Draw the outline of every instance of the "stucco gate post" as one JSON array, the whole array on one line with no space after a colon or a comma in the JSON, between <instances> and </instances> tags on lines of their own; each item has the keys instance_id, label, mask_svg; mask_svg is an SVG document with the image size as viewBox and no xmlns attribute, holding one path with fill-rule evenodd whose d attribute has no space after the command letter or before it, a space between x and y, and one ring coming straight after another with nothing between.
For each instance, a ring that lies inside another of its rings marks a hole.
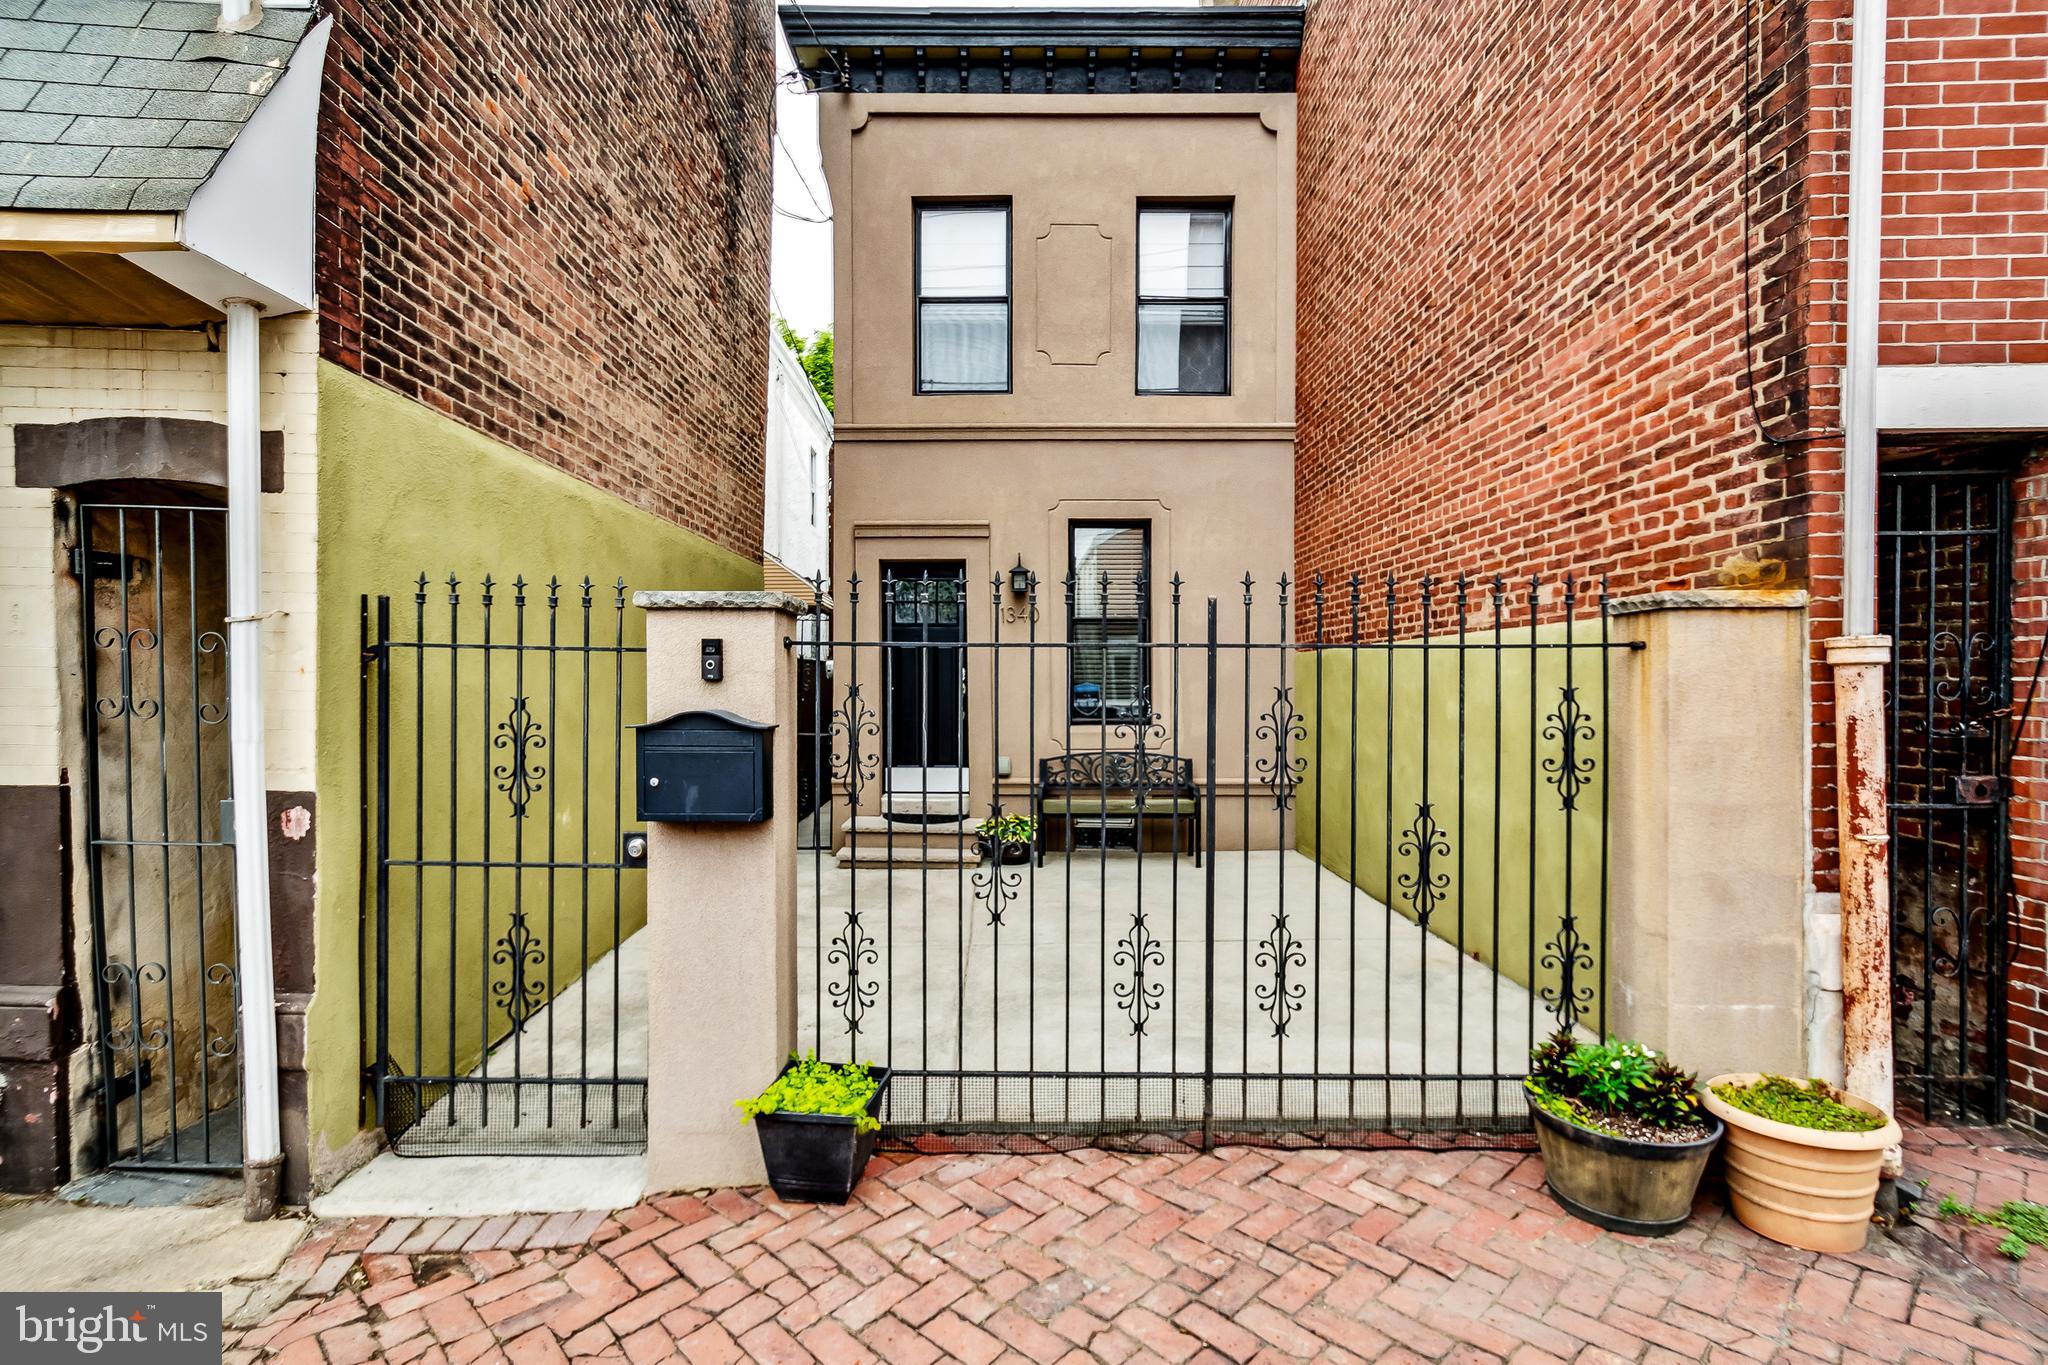
<instances>
[{"instance_id":1,"label":"stucco gate post","mask_svg":"<svg viewBox=\"0 0 2048 1365\"><path fill-rule=\"evenodd\" d=\"M795 636L798 601L773 592L636 592L633 602L647 611L647 708L650 721L701 708L720 710L772 725L770 818L759 824L648 823L648 1189L758 1184L766 1180L755 1133L741 1123L733 1101L759 1091L777 1072L796 1042L796 795L789 758L797 729L795 656L785 642ZM724 679L706 682L700 669L703 640L723 641Z\"/></svg>"}]
</instances>

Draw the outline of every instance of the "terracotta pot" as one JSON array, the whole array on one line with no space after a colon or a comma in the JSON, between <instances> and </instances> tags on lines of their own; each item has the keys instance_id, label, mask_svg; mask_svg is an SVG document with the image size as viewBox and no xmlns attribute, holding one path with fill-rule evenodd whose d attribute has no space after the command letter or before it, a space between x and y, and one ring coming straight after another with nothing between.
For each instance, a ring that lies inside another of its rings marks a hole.
<instances>
[{"instance_id":1,"label":"terracotta pot","mask_svg":"<svg viewBox=\"0 0 2048 1365\"><path fill-rule=\"evenodd\" d=\"M1555 1200L1575 1217L1610 1230L1647 1236L1667 1235L1685 1225L1709 1157L1722 1136L1723 1125L1716 1121L1709 1136L1687 1143L1653 1143L1597 1133L1564 1120L1532 1103L1530 1109L1545 1164L1546 1185Z\"/></svg>"},{"instance_id":2,"label":"terracotta pot","mask_svg":"<svg viewBox=\"0 0 2048 1365\"><path fill-rule=\"evenodd\" d=\"M1780 1243L1817 1252L1853 1253L1864 1247L1874 1209L1884 1150L1902 1142L1901 1129L1877 1105L1852 1095L1844 1098L1847 1105L1887 1120L1883 1127L1866 1132L1833 1132L1803 1128L1754 1115L1725 1103L1713 1092L1718 1085L1748 1086L1761 1078L1758 1072L1716 1076L1703 1087L1703 1103L1728 1126L1725 1162L1731 1206L1738 1219L1752 1230Z\"/></svg>"}]
</instances>

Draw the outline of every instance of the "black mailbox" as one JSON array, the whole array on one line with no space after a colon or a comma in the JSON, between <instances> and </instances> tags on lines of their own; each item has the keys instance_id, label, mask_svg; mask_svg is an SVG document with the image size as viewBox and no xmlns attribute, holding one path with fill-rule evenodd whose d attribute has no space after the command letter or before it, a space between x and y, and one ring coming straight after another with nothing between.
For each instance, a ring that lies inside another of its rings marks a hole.
<instances>
[{"instance_id":1,"label":"black mailbox","mask_svg":"<svg viewBox=\"0 0 2048 1365\"><path fill-rule=\"evenodd\" d=\"M697 710L637 726L638 787L635 810L641 820L684 823L757 823L767 820L772 800L772 725L751 721L721 710Z\"/></svg>"}]
</instances>

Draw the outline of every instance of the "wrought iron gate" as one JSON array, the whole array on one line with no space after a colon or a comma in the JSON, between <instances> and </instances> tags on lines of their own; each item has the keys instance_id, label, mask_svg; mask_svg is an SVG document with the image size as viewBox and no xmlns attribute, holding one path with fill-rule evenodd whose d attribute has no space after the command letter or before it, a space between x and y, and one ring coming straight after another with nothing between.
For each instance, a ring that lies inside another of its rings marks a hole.
<instances>
[{"instance_id":1,"label":"wrought iron gate","mask_svg":"<svg viewBox=\"0 0 2048 1365\"><path fill-rule=\"evenodd\" d=\"M241 1162L233 861L230 841L225 549L226 511L209 505L78 504L78 542L72 566L80 585L86 833L98 1112L104 1165L232 1172Z\"/></svg>"},{"instance_id":2,"label":"wrought iron gate","mask_svg":"<svg viewBox=\"0 0 2048 1365\"><path fill-rule=\"evenodd\" d=\"M988 583L965 642L904 640L881 620L928 601L972 604L968 583L888 571L877 595L855 578L836 593L829 683L813 695L816 783L848 812L839 845L800 853L800 1042L828 1058L868 1060L894 1069L884 1128L898 1137L940 1133L1207 1143L1218 1133L1277 1132L1323 1140L1526 1129L1522 1081L1529 1047L1558 1027L1605 1031L1609 797L1606 711L1612 657L1605 588L1571 579L1315 580L1306 592L1243 577L1224 601L1196 596L1184 580L1071 573L1047 591L1023 568ZM935 714L967 735L964 812L952 791L883 792L889 716ZM927 648L964 652L964 667L935 671L914 657ZM958 705L929 706L934 676L957 676ZM1033 820L1007 853L995 817ZM919 688L908 706L889 689Z\"/></svg>"},{"instance_id":3,"label":"wrought iron gate","mask_svg":"<svg viewBox=\"0 0 2048 1365\"><path fill-rule=\"evenodd\" d=\"M627 822L634 763L625 730L644 714L645 650L641 613L628 607L626 585L512 582L510 597L487 575L470 601L455 576L436 586L422 574L396 626L390 597L364 600L365 831L374 875L364 928L375 958L369 1081L379 1122L397 1153L605 1152L643 1148L646 1133L645 968L633 935L645 921L644 842Z\"/></svg>"},{"instance_id":4,"label":"wrought iron gate","mask_svg":"<svg viewBox=\"0 0 2048 1365\"><path fill-rule=\"evenodd\" d=\"M1879 573L1885 596L1882 629L1893 638L1889 708L1890 866L1893 900L1894 1049L1900 1093L1932 1118L1999 1121L2004 1116L2005 990L2011 869L2008 802L2012 751L2011 528L2007 474L1992 470L1885 471L1882 478Z\"/></svg>"}]
</instances>

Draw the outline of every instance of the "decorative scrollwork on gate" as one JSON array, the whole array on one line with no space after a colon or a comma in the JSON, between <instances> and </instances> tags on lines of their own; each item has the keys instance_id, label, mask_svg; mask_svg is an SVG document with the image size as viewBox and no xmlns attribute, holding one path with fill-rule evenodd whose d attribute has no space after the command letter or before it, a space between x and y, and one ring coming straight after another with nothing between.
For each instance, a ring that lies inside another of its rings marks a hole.
<instances>
[{"instance_id":1,"label":"decorative scrollwork on gate","mask_svg":"<svg viewBox=\"0 0 2048 1365\"><path fill-rule=\"evenodd\" d=\"M1571 1029L1593 1003L1595 996L1592 986L1579 984L1580 973L1592 973L1595 965L1590 947L1578 931L1575 917L1567 913L1561 920L1557 936L1544 945L1539 961L1542 970L1558 973L1556 985L1542 987L1538 994L1550 1008L1562 1028Z\"/></svg>"},{"instance_id":2,"label":"decorative scrollwork on gate","mask_svg":"<svg viewBox=\"0 0 2048 1365\"><path fill-rule=\"evenodd\" d=\"M2001 687L1992 663L1999 638L1993 632L1972 632L1966 641L1955 631L1937 631L1928 646L1933 673L1932 699L1953 705L1939 710L1940 719L1954 718L1954 725L1942 724L1934 707L1925 717L1909 717L1933 739L1977 739L1992 734L1992 716L1972 714L1970 708L1990 709L1999 705Z\"/></svg>"},{"instance_id":3,"label":"decorative scrollwork on gate","mask_svg":"<svg viewBox=\"0 0 2048 1365\"><path fill-rule=\"evenodd\" d=\"M1147 979L1148 970L1164 969L1165 957L1159 940L1150 933L1144 910L1140 908L1134 912L1130 930L1119 943L1112 957L1112 966L1130 971L1130 980L1114 983L1113 994L1129 1018L1133 1035L1145 1035L1148 1018L1159 1007L1164 995L1164 982Z\"/></svg>"},{"instance_id":4,"label":"decorative scrollwork on gate","mask_svg":"<svg viewBox=\"0 0 2048 1365\"><path fill-rule=\"evenodd\" d=\"M1941 630L1933 636L1931 651L1936 671L1933 686L1934 697L1943 701L1962 701L1972 705L1988 706L1997 702L1999 681L1990 663L1994 656L1998 638L1993 631L1972 631L1966 638L1957 631Z\"/></svg>"},{"instance_id":5,"label":"decorative scrollwork on gate","mask_svg":"<svg viewBox=\"0 0 2048 1365\"><path fill-rule=\"evenodd\" d=\"M845 969L846 980L827 983L827 991L834 1007L843 1015L849 1035L859 1035L863 1015L873 1004L879 992L879 983L863 979L862 968L878 965L879 957L872 937L865 932L857 909L849 911L843 930L832 942L826 957L827 964Z\"/></svg>"},{"instance_id":6,"label":"decorative scrollwork on gate","mask_svg":"<svg viewBox=\"0 0 2048 1365\"><path fill-rule=\"evenodd\" d=\"M993 927L1002 927L1006 911L1019 894L1023 879L1023 872L1008 868L1002 861L1002 848L998 845L994 855L987 864L975 871L971 876L972 894L983 906L988 916L987 923Z\"/></svg>"},{"instance_id":7,"label":"decorative scrollwork on gate","mask_svg":"<svg viewBox=\"0 0 2048 1365\"><path fill-rule=\"evenodd\" d=\"M1576 687L1562 687L1560 703L1547 717L1542 733L1544 741L1559 744L1559 753L1543 759L1542 766L1548 783L1558 790L1563 810L1575 810L1577 795L1589 781L1597 766L1589 746L1597 731L1588 714L1578 700Z\"/></svg>"},{"instance_id":8,"label":"decorative scrollwork on gate","mask_svg":"<svg viewBox=\"0 0 2048 1365\"><path fill-rule=\"evenodd\" d=\"M1169 736L1161 713L1152 707L1149 686L1141 687L1133 709L1109 729L1111 743L1117 746L1128 745L1139 754L1153 752L1167 745Z\"/></svg>"},{"instance_id":9,"label":"decorative scrollwork on gate","mask_svg":"<svg viewBox=\"0 0 2048 1365\"><path fill-rule=\"evenodd\" d=\"M514 913L504 936L497 940L491 959L494 964L508 968L508 976L492 983L492 992L517 1030L545 1003L547 992L546 982L537 975L529 976L529 969L536 971L546 962L546 955L537 938L531 933L523 913Z\"/></svg>"},{"instance_id":10,"label":"decorative scrollwork on gate","mask_svg":"<svg viewBox=\"0 0 2048 1365\"><path fill-rule=\"evenodd\" d=\"M1305 744L1308 737L1305 721L1295 708L1291 687L1276 687L1274 701L1260 718L1255 734L1256 739L1272 746L1272 755L1255 760L1255 771L1274 799L1276 809L1284 811L1292 805L1296 788L1302 781L1308 765L1308 754L1291 752L1293 746Z\"/></svg>"},{"instance_id":11,"label":"decorative scrollwork on gate","mask_svg":"<svg viewBox=\"0 0 2048 1365\"><path fill-rule=\"evenodd\" d=\"M119 697L98 697L94 708L101 717L111 719L127 714L143 720L155 719L160 713L160 703L155 699L135 696L133 655L137 650L148 651L158 648L159 636L145 626L124 630L114 627L102 627L94 632L94 643L101 650L119 650Z\"/></svg>"},{"instance_id":12,"label":"decorative scrollwork on gate","mask_svg":"<svg viewBox=\"0 0 2048 1365\"><path fill-rule=\"evenodd\" d=\"M1306 993L1306 985L1290 979L1291 972L1307 967L1307 957L1300 940L1292 933L1285 910L1275 914L1272 927L1254 959L1255 967L1272 973L1272 981L1255 987L1255 997L1272 1022L1274 1037L1285 1037L1292 1017L1299 1010Z\"/></svg>"},{"instance_id":13,"label":"decorative scrollwork on gate","mask_svg":"<svg viewBox=\"0 0 2048 1365\"><path fill-rule=\"evenodd\" d=\"M512 708L505 720L499 722L493 744L496 749L510 750L510 761L493 769L499 791L508 795L513 819L523 819L533 796L537 793L546 774L546 768L533 761L533 755L547 748L548 742L523 695L512 698Z\"/></svg>"},{"instance_id":14,"label":"decorative scrollwork on gate","mask_svg":"<svg viewBox=\"0 0 2048 1365\"><path fill-rule=\"evenodd\" d=\"M220 631L204 631L196 638L195 647L198 656L209 656L224 652L227 647L226 638ZM205 725L219 725L227 719L231 701L225 700L219 703L201 702L197 708L198 719Z\"/></svg>"},{"instance_id":15,"label":"decorative scrollwork on gate","mask_svg":"<svg viewBox=\"0 0 2048 1365\"><path fill-rule=\"evenodd\" d=\"M233 963L214 963L206 969L205 978L208 983L217 986L225 984L230 988L231 1007L228 1016L228 1027L225 1033L211 1036L204 1040L206 1055L215 1058L226 1058L235 1055L238 1050L238 1029L235 1025L239 1018L239 974Z\"/></svg>"},{"instance_id":16,"label":"decorative scrollwork on gate","mask_svg":"<svg viewBox=\"0 0 2048 1365\"><path fill-rule=\"evenodd\" d=\"M1415 870L1397 875L1397 885L1418 923L1427 929L1431 915L1448 893L1451 885L1450 873L1436 870L1436 861L1450 857L1452 850L1447 834L1434 816L1432 803L1418 803L1414 820L1403 834L1397 850L1399 858L1415 860Z\"/></svg>"},{"instance_id":17,"label":"decorative scrollwork on gate","mask_svg":"<svg viewBox=\"0 0 2048 1365\"><path fill-rule=\"evenodd\" d=\"M849 684L843 702L833 709L828 738L830 750L829 768L832 780L845 786L849 805L857 811L862 789L879 773L881 750L864 751L864 742L878 737L881 731L877 713L863 700L860 683ZM840 740L845 741L845 749L841 751Z\"/></svg>"}]
</instances>

